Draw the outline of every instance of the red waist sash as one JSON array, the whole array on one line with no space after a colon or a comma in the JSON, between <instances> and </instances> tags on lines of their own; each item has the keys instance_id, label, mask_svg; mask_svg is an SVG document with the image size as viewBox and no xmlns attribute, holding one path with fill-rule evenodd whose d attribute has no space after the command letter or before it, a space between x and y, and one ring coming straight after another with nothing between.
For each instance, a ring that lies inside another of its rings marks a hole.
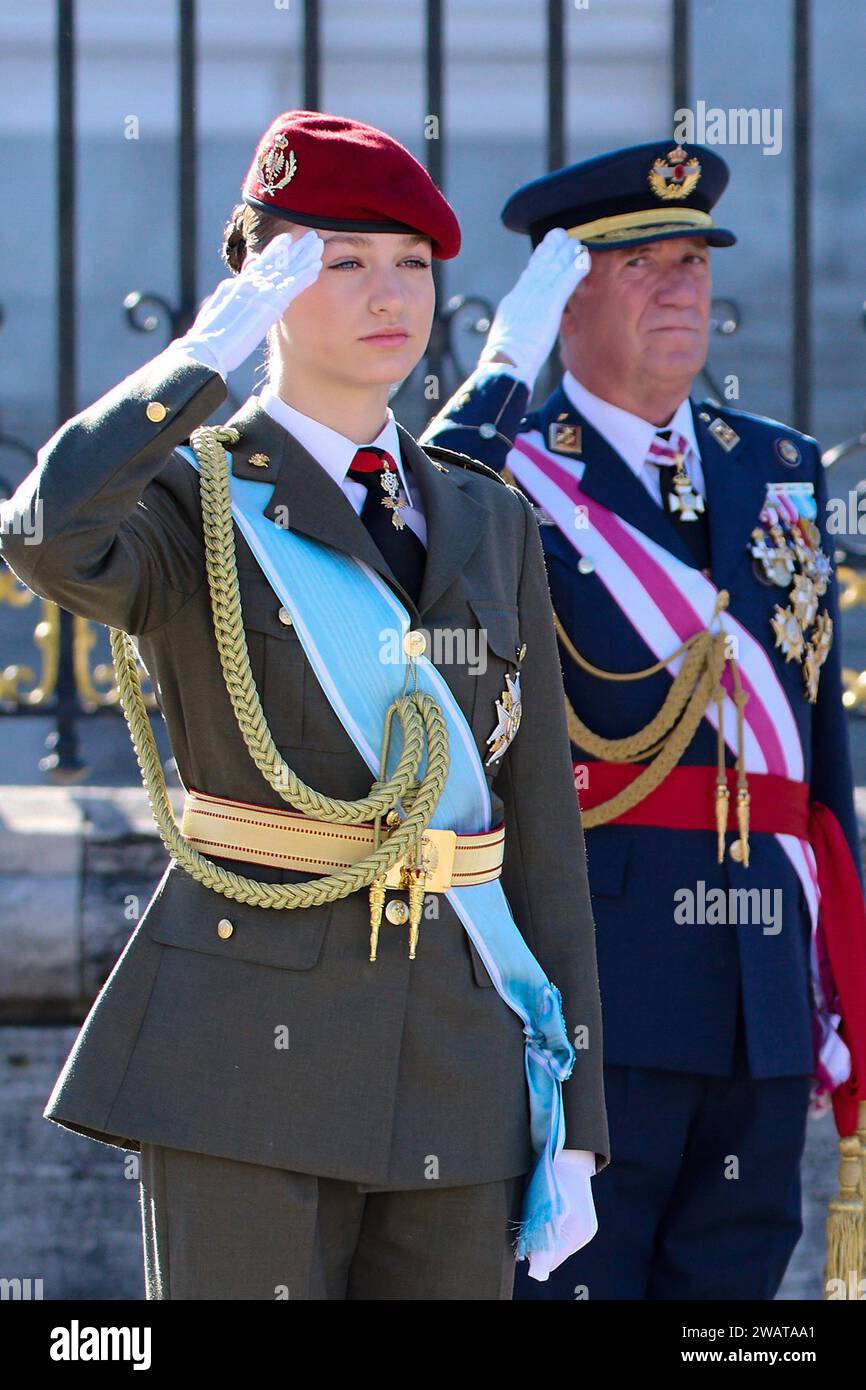
<instances>
[{"instance_id":1,"label":"red waist sash","mask_svg":"<svg viewBox=\"0 0 866 1390\"><path fill-rule=\"evenodd\" d=\"M716 830L715 809L716 767L679 765L673 768L661 784L637 805L616 818L614 824L650 826L683 830ZM778 775L749 773L750 813L749 819L751 831L790 835L809 839L809 789L807 784ZM587 811L615 796L634 781L644 770L644 764L621 765L602 762L574 762L575 773L585 770L586 786L577 788L581 809ZM728 811L730 831L737 830L736 813L737 773L730 767L726 772L730 795Z\"/></svg>"},{"instance_id":2,"label":"red waist sash","mask_svg":"<svg viewBox=\"0 0 866 1390\"><path fill-rule=\"evenodd\" d=\"M750 833L788 834L809 841L815 856L820 902L820 923L843 1020L838 1031L851 1052L852 1068L849 1079L832 1092L835 1118L839 1136L852 1135L856 1131L858 1102L866 1099L866 911L859 875L846 837L833 811L822 803L809 801L809 785L777 775L748 773ZM609 824L715 832L715 766L675 766L656 790ZM642 764L623 765L574 761L575 774L585 774L586 786L577 789L581 807L584 812L612 798L635 780L645 768ZM730 798L728 830L736 831L736 770L727 769Z\"/></svg>"}]
</instances>

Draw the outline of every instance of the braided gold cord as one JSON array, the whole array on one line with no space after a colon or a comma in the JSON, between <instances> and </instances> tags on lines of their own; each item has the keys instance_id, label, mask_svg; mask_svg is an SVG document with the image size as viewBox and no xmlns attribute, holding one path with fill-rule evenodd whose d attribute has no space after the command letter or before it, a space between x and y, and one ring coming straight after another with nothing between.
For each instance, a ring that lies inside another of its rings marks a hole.
<instances>
[{"instance_id":1,"label":"braided gold cord","mask_svg":"<svg viewBox=\"0 0 866 1390\"><path fill-rule=\"evenodd\" d=\"M724 665L725 634L720 634L713 640L707 667L702 673L680 721L652 762L633 782L614 797L582 813L583 824L587 828L606 823L636 806L659 785L678 762L694 736L720 678ZM595 755L592 743L594 736L574 715L581 736L574 741Z\"/></svg>"},{"instance_id":2,"label":"braided gold cord","mask_svg":"<svg viewBox=\"0 0 866 1390\"><path fill-rule=\"evenodd\" d=\"M418 689L399 695L386 714L386 730L396 713L403 730L403 748L392 778L374 782L367 797L353 802L327 797L304 784L286 764L273 741L253 679L243 624L235 557L228 460L223 445L238 443L239 432L231 428L202 427L190 439L200 466L201 498L207 570L215 632L225 683L247 750L271 787L296 810L336 824L376 823L380 821L401 799L407 814L386 840L363 859L339 872L294 884L273 884L246 878L203 856L185 840L174 818L163 770L143 697L135 649L128 634L110 627L109 634L118 690L154 818L166 849L185 871L207 887L230 898L261 907L287 909L319 905L348 896L383 875L419 841L439 802L449 770L448 730L442 711L435 698ZM426 741L427 765L422 779L415 780Z\"/></svg>"},{"instance_id":3,"label":"braided gold cord","mask_svg":"<svg viewBox=\"0 0 866 1390\"><path fill-rule=\"evenodd\" d=\"M612 682L625 682L643 679L662 671L681 654L686 651L707 634L705 630L693 635L665 659L660 660L648 667L634 672L611 672L595 666L579 653L571 642L557 615L554 610L554 620L557 632L573 660L590 674Z\"/></svg>"},{"instance_id":4,"label":"braided gold cord","mask_svg":"<svg viewBox=\"0 0 866 1390\"><path fill-rule=\"evenodd\" d=\"M644 728L623 738L609 739L590 733L578 718L566 699L566 708L570 733L574 742L603 760L619 762L634 761L653 752L680 717L706 664L708 651L714 639L708 631L701 631L680 647L669 660L686 651L687 655L658 712ZM572 659L592 674L607 680L629 680L654 674L667 666L664 661L639 673L609 673L593 666L585 660L572 644L555 612L554 620L557 633ZM592 747L573 735L578 728L591 737L593 741Z\"/></svg>"},{"instance_id":5,"label":"braided gold cord","mask_svg":"<svg viewBox=\"0 0 866 1390\"><path fill-rule=\"evenodd\" d=\"M623 738L609 739L596 734L579 718L565 692L564 697L569 736L574 744L603 762L630 763L651 757L652 761L634 781L609 800L582 812L582 822L587 829L610 822L636 806L660 785L680 759L691 741L710 702L719 687L727 657L725 633L703 630L687 640L671 656L640 672L620 673L607 672L594 666L578 653L554 611L554 622L558 637L568 653L578 665L599 678L611 681L636 680L655 674L682 653L687 654L659 711L643 728ZM727 606L728 596L724 590L719 594L714 615Z\"/></svg>"}]
</instances>

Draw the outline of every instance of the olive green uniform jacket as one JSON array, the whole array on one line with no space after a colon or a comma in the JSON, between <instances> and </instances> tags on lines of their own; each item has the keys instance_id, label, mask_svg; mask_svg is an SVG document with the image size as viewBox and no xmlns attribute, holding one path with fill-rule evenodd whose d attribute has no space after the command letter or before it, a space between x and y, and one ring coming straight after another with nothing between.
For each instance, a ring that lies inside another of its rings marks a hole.
<instances>
[{"instance_id":1,"label":"olive green uniform jacket","mask_svg":"<svg viewBox=\"0 0 866 1390\"><path fill-rule=\"evenodd\" d=\"M437 895L438 920L424 914L417 958L408 960L406 928L383 922L377 963L370 963L367 890L324 906L282 911L238 903L199 884L172 861L83 1025L43 1112L53 1121L109 1144L136 1150L141 1140L390 1189L480 1183L526 1172L532 1165L522 1023L499 996L446 897ZM501 761L487 770L495 824L507 824L502 885L518 926L546 973L562 991L567 1026L581 1044L564 1095L567 1148L595 1151L599 1168L609 1157L602 1079L602 1038L593 923L543 555L533 510L524 495L455 454L439 467L401 427L401 447L423 496L428 529L427 564L417 607L398 583L340 487L252 396L231 421L243 434L232 455L235 474L274 487L265 514L369 564L387 580L436 649L437 630L468 631L465 653L444 643L441 670L472 730L483 761L508 672L522 642L522 724ZM2 550L11 567L35 592L82 616L131 633L154 685L183 786L266 806L286 807L251 761L229 703L215 642L204 558L198 474L176 450L227 398L225 380L171 346L58 430L2 514ZM323 693L293 628L278 620L279 600L235 527L243 618L252 669L274 740L290 766L306 783L328 795L352 800L367 795L373 777ZM304 873L222 861L250 877L277 882L302 881ZM38 544L26 538L34 506L40 507L42 537ZM148 418L151 401L167 407L162 420ZM486 668L476 674L472 656L486 650ZM216 930L223 917L235 928L225 939ZM268 456L268 468L249 463L255 453Z\"/></svg>"}]
</instances>

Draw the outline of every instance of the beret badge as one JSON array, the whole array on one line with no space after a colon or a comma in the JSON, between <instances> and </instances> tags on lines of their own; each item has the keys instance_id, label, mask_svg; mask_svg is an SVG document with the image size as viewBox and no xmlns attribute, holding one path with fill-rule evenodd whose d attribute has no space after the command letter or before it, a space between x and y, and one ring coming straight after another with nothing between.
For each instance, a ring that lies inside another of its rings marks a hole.
<instances>
[{"instance_id":1,"label":"beret badge","mask_svg":"<svg viewBox=\"0 0 866 1390\"><path fill-rule=\"evenodd\" d=\"M292 149L287 151L288 139L286 135L277 132L269 146L262 150L257 159L257 169L260 182L266 192L273 196L290 182L297 170L297 161Z\"/></svg>"},{"instance_id":2,"label":"beret badge","mask_svg":"<svg viewBox=\"0 0 866 1390\"><path fill-rule=\"evenodd\" d=\"M696 157L689 158L686 151L678 145L664 158L659 158L655 160L648 174L648 179L651 189L662 200L682 200L689 196L696 187L701 175L701 165Z\"/></svg>"}]
</instances>

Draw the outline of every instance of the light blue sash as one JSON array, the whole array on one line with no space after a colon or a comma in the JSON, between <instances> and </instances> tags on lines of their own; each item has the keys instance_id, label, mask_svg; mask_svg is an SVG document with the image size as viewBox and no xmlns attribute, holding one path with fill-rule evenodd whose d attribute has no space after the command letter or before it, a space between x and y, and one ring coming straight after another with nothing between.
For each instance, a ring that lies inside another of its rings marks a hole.
<instances>
[{"instance_id":1,"label":"light blue sash","mask_svg":"<svg viewBox=\"0 0 866 1390\"><path fill-rule=\"evenodd\" d=\"M262 514L273 488L230 476L233 517L280 601L290 611L300 642L332 707L374 776L385 777L379 763L385 710L402 691L406 672L401 639L411 626L407 611L377 573L362 561L274 523ZM516 1251L519 1260L533 1251L554 1249L565 1208L554 1161L563 1148L565 1136L561 1084L570 1075L575 1057L563 1018L561 996L530 951L514 921L499 879L488 883L447 890L446 895L482 959L501 998L522 1018L525 1036L525 1070L529 1091L532 1145L536 1160L526 1186ZM430 825L468 834L490 830L491 809L488 785L472 732L448 685L427 657L415 658L418 686L437 699L448 724L451 769ZM400 727L396 723L389 758L389 776L399 757ZM179 450L197 470L199 464L191 448Z\"/></svg>"}]
</instances>

